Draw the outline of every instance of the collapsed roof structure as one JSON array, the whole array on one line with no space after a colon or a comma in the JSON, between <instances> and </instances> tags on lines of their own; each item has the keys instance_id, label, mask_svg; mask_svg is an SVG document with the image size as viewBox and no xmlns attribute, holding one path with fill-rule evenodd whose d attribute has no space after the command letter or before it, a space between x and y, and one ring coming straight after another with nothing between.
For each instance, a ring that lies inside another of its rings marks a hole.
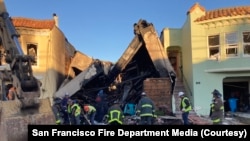
<instances>
[{"instance_id":1,"label":"collapsed roof structure","mask_svg":"<svg viewBox=\"0 0 250 141\"><path fill-rule=\"evenodd\" d=\"M103 62L97 59L93 59L89 66L76 75L76 77L67 80L61 87L54 95L54 97L64 97L65 92L69 93L71 97L74 97L83 101L86 103L91 103L95 102L95 98L100 90L106 93L108 97L108 102L112 102L119 99L121 103L132 102L136 103L140 97L140 94L143 90L144 92L143 83L147 78L167 78L171 85L163 90L171 94L174 84L175 73L169 61L166 53L160 41L152 23L149 23L145 20L140 19L137 23L134 24L134 37L128 47L117 62L115 64L108 62ZM71 66L77 66L72 64Z\"/></svg>"}]
</instances>

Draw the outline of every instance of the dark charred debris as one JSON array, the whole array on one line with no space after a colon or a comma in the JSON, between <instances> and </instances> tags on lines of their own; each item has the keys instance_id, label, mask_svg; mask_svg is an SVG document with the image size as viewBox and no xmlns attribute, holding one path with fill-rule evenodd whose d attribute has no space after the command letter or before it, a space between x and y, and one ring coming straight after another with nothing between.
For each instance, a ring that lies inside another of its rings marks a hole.
<instances>
[{"instance_id":1,"label":"dark charred debris","mask_svg":"<svg viewBox=\"0 0 250 141\"><path fill-rule=\"evenodd\" d=\"M144 20L139 20L139 22L134 24L134 38L118 61L114 64L110 62L105 62L95 58L90 66L95 68L95 72L91 73L88 79L84 79L81 83L81 88L75 93L70 95L70 98L78 101L78 103L95 105L97 96L102 96L109 106L118 100L123 107L127 103L137 103L140 98L140 94L144 91L143 84L144 80L148 78L169 78L171 82L170 90L172 95L175 84L175 79L176 75L174 71L173 71L166 54L163 49L159 39L154 36L158 36L157 35L152 24ZM76 76L85 71L75 70ZM153 34L152 39L144 36L146 34ZM53 99L58 100L59 96ZM149 48L153 48L154 52ZM156 57L161 59L155 59ZM165 55L162 56L163 52Z\"/></svg>"}]
</instances>

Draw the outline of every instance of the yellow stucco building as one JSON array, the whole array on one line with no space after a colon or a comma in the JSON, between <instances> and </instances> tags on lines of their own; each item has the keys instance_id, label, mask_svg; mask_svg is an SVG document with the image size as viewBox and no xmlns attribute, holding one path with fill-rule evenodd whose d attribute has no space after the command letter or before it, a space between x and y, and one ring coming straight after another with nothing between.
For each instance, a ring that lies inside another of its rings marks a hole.
<instances>
[{"instance_id":1,"label":"yellow stucco building","mask_svg":"<svg viewBox=\"0 0 250 141\"><path fill-rule=\"evenodd\" d=\"M67 39L63 32L62 32L58 26L58 18L56 14L53 14L53 18L45 20L29 19L30 18L16 17L12 18L12 21L17 31L20 35L19 40L23 50L24 54L35 56L36 62L32 65L34 76L42 82L41 91L41 98L45 98L48 97L52 98L54 93L56 92L64 80L67 76L74 77L74 72L71 67L82 68L87 67L81 64L80 60L79 62L79 57L83 57L86 66L91 62L92 58L85 55L77 51L71 43ZM73 66L72 66L71 62L74 62ZM74 66L76 64L79 66Z\"/></svg>"}]
</instances>

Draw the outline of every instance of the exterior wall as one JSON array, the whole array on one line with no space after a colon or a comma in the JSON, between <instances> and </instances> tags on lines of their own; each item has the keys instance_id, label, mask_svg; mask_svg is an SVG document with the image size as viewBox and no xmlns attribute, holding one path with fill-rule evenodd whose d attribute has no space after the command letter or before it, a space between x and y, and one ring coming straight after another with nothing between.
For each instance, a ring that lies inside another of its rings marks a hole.
<instances>
[{"instance_id":1,"label":"exterior wall","mask_svg":"<svg viewBox=\"0 0 250 141\"><path fill-rule=\"evenodd\" d=\"M196 8L187 15L187 18L182 28L178 30L174 30L165 28L162 33L163 33L163 44L166 49L170 48L177 45L177 42L179 42L178 46L181 48L181 54L183 73L183 82L186 88L187 93L191 100L194 107L200 107L198 113L204 115L208 115L210 110L210 105L212 98L211 92L215 89L219 90L223 95L223 82L229 81L229 80L250 82L250 72L249 57L243 56L243 51L242 44L243 40L242 31L249 31L250 27L250 23L247 17L232 17L225 19L225 17L220 19L207 21L203 22L193 22L198 18L204 15L206 11L204 11L199 8ZM229 32L238 32L239 38L239 56L232 58L227 58L225 54L226 47L225 42L225 33ZM221 54L218 60L213 60L209 59L208 40L208 35L220 34L220 38ZM176 37L181 40L182 41L177 41ZM181 34L178 34L178 31L181 31Z\"/></svg>"},{"instance_id":2,"label":"exterior wall","mask_svg":"<svg viewBox=\"0 0 250 141\"><path fill-rule=\"evenodd\" d=\"M51 96L52 91L49 90L48 86L53 87L54 87L54 84L53 79L51 81L47 79L46 75L46 71L51 67L50 61L52 63L50 59L52 54L50 48L50 44L51 32L49 29L43 30L45 29L35 29L19 27L15 29L17 30L17 31L20 35L20 42L23 50L26 55L27 53L27 49L26 47L28 43L36 44L37 46L37 66L32 66L34 76L42 82L41 93L41 98L49 97L50 94ZM50 78L55 78L53 77L49 76L51 77ZM51 84L46 84L49 83Z\"/></svg>"},{"instance_id":3,"label":"exterior wall","mask_svg":"<svg viewBox=\"0 0 250 141\"><path fill-rule=\"evenodd\" d=\"M46 58L43 56L47 55L46 56L48 55L47 49L48 51L48 47L47 47L49 43L50 34L50 30L46 29L47 30L36 30L28 28L21 28L19 27L15 29L17 30L17 31L20 35L20 44L22 47L24 54L27 54L27 44L31 43L37 45L37 55L38 59L37 66L34 66L32 67L34 72L42 72L46 71L46 65L48 60L46 59L39 59L42 58Z\"/></svg>"},{"instance_id":4,"label":"exterior wall","mask_svg":"<svg viewBox=\"0 0 250 141\"><path fill-rule=\"evenodd\" d=\"M172 102L171 87L171 82L169 78L149 78L145 80L144 79L143 86L143 91L146 92L147 96L151 98L155 103L156 108L158 109L155 110L159 110L158 108L161 107L165 107L166 113L165 114L171 115L169 114L173 112L172 109Z\"/></svg>"},{"instance_id":5,"label":"exterior wall","mask_svg":"<svg viewBox=\"0 0 250 141\"><path fill-rule=\"evenodd\" d=\"M192 59L193 51L191 48L192 44L193 44L191 40L192 38L190 32L191 34L191 31L190 26L191 26L189 21L191 21L190 17L187 17L187 19L183 26L181 30L182 30L181 38L183 39L182 42L181 48L182 60L182 67L183 75L182 77L184 85L186 89L186 92L192 102L193 100L193 94L194 96L193 89L193 61Z\"/></svg>"},{"instance_id":6,"label":"exterior wall","mask_svg":"<svg viewBox=\"0 0 250 141\"><path fill-rule=\"evenodd\" d=\"M52 98L54 94L59 87L68 72L71 59L73 57L75 50L71 44L67 42L63 33L55 26L52 30L46 29L36 29L20 27L16 27L17 31L20 35L20 42L23 50L25 54L27 54L27 50L26 46L29 42L37 45L37 62L38 60L37 66L32 66L34 75L37 78L42 82L42 87L41 98L45 98L48 97Z\"/></svg>"},{"instance_id":7,"label":"exterior wall","mask_svg":"<svg viewBox=\"0 0 250 141\"><path fill-rule=\"evenodd\" d=\"M193 70L192 75L193 73L192 80L188 82L192 84L192 87L193 97L192 102L194 107L201 107L199 112L203 112L199 114L201 114L208 115L210 110L210 105L212 96L211 93L214 88L217 88L214 86L222 85L220 84L222 83L217 80L219 77L213 76L209 76L206 74L204 74L204 67L206 67L206 63L204 63L207 59L208 54L207 47L207 38L205 32L205 30L199 25L193 25L196 24L191 21L193 21L197 18L205 14L204 12L199 9L194 9L196 10L191 13L188 16L190 20L186 22L189 24L189 28L190 32L189 32L191 39L189 40L193 43L192 44L189 48L192 52L191 58L193 63L189 65L192 66Z\"/></svg>"},{"instance_id":8,"label":"exterior wall","mask_svg":"<svg viewBox=\"0 0 250 141\"><path fill-rule=\"evenodd\" d=\"M161 36L161 40L165 50L168 54L168 56L169 60L173 67L176 73L177 77L177 78L182 79L180 67L182 66L182 59L181 50L180 46L182 45L182 41L181 34L182 34L181 29L166 28L162 31ZM172 59L175 59L174 62L172 62Z\"/></svg>"},{"instance_id":9,"label":"exterior wall","mask_svg":"<svg viewBox=\"0 0 250 141\"><path fill-rule=\"evenodd\" d=\"M250 24L242 23L241 22L237 24L236 23L224 25L214 26L209 26L192 22L190 27L191 29L192 44L191 48L192 52L193 68L193 79L194 107L201 107L200 113L205 115L209 114L211 100L212 98L211 92L215 89L218 89L223 95L223 79L229 77L249 77L250 75L249 71L244 71L245 69L250 70L248 61L250 57L243 57L242 52L243 52L242 45L242 41L243 41L241 33L246 30L250 28ZM236 31L239 35L239 50L240 54L239 57L233 58L226 58L225 53L225 33L232 32ZM212 60L208 59L209 55L208 47L208 43L207 39L209 35L213 35L216 34L220 34L220 38L221 54L218 60ZM194 21L197 17L202 16L203 12L192 12L190 15L191 21ZM238 71L234 71L235 68Z\"/></svg>"},{"instance_id":10,"label":"exterior wall","mask_svg":"<svg viewBox=\"0 0 250 141\"><path fill-rule=\"evenodd\" d=\"M182 31L181 29L171 28L164 28L162 32L162 36L164 40L163 41L163 45L164 47L177 46L181 46L182 44L182 39L181 37Z\"/></svg>"},{"instance_id":11,"label":"exterior wall","mask_svg":"<svg viewBox=\"0 0 250 141\"><path fill-rule=\"evenodd\" d=\"M50 60L52 60L48 63L50 63L50 68L47 69L47 73L46 77L52 78L49 76L55 76L55 78L54 79L49 81L49 83L53 82L53 88L49 88L50 85L51 87L51 84L48 84L48 87L51 92L50 94L54 94L56 92L60 85L63 81L68 72L67 73L70 64L71 58L74 55L72 54L68 54L67 49L68 45L66 41L65 42L65 37L63 33L57 28L53 28L51 32L51 37L50 42L51 42L50 46L51 50Z\"/></svg>"},{"instance_id":12,"label":"exterior wall","mask_svg":"<svg viewBox=\"0 0 250 141\"><path fill-rule=\"evenodd\" d=\"M73 67L75 69L81 70L82 71L86 69L90 66L94 59L78 51L76 51L74 57L72 58L70 66L72 66L69 69L68 76L72 78L73 78L77 75L79 74L75 74L74 69L73 71Z\"/></svg>"}]
</instances>

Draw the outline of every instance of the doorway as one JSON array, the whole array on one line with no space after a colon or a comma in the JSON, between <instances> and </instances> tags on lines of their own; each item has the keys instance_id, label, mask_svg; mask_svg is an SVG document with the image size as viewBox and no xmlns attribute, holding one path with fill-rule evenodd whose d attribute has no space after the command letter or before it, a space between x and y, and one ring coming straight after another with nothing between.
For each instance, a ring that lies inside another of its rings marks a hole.
<instances>
[{"instance_id":1,"label":"doorway","mask_svg":"<svg viewBox=\"0 0 250 141\"><path fill-rule=\"evenodd\" d=\"M232 100L229 99L235 99L235 105L236 107L235 112L247 112L249 109L249 85L248 81L242 81L240 82L224 82L223 85L223 91L224 95L223 99L225 100L224 105L225 108L224 111L227 112L231 111L232 113L232 109L230 108L230 104L232 107Z\"/></svg>"}]
</instances>

